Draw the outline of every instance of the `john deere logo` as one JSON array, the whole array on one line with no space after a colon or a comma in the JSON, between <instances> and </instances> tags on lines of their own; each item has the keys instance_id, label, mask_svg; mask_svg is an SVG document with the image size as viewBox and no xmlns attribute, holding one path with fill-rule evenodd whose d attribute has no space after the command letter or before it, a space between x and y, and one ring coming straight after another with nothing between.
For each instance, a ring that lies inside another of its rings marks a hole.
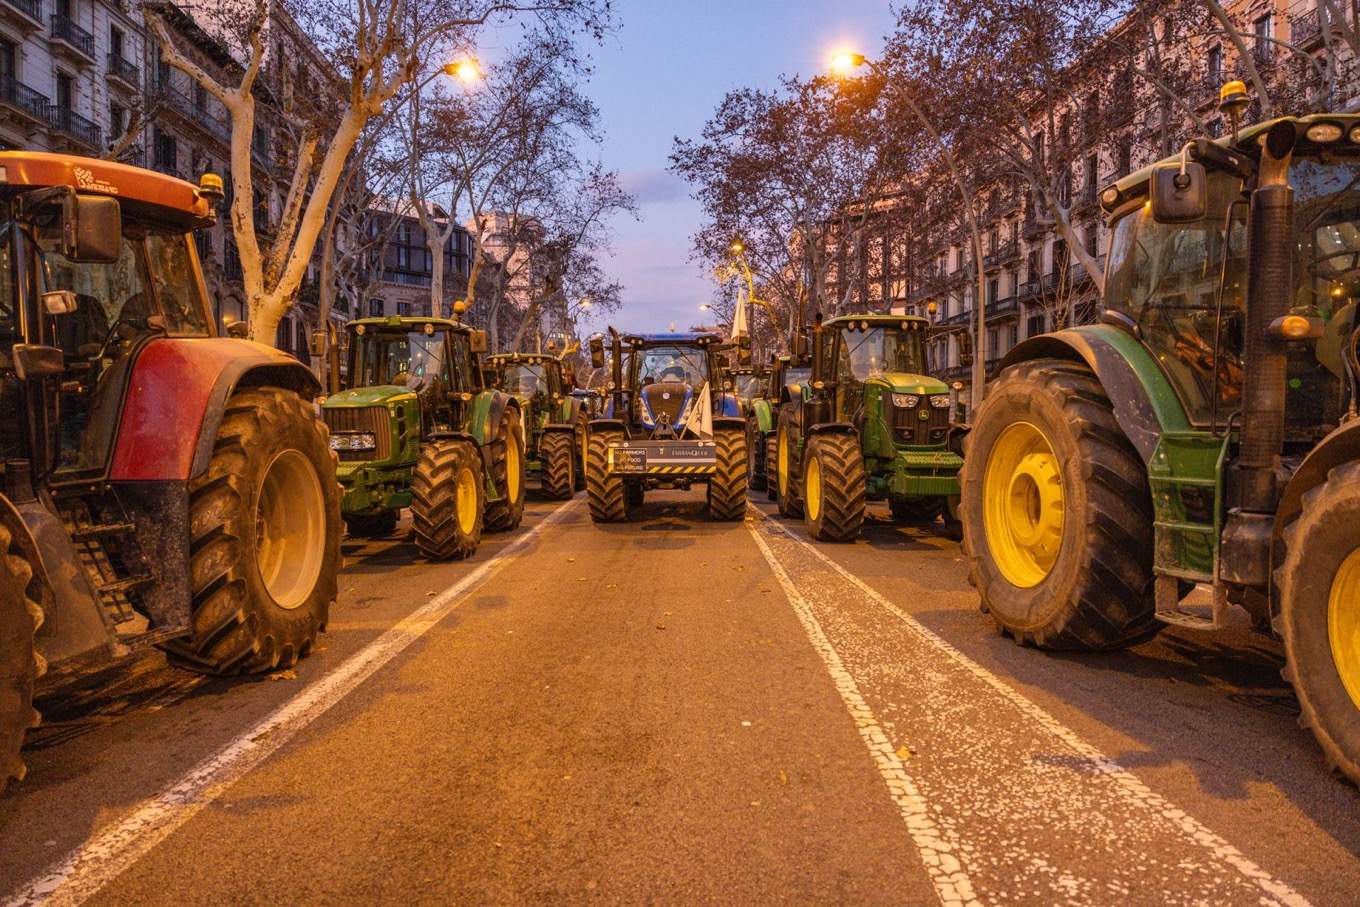
<instances>
[{"instance_id":1,"label":"john deere logo","mask_svg":"<svg viewBox=\"0 0 1360 907\"><path fill-rule=\"evenodd\" d=\"M96 191L116 195L119 191L117 187L96 178L92 171L86 168L74 167L73 171L77 184L80 189Z\"/></svg>"},{"instance_id":2,"label":"john deere logo","mask_svg":"<svg viewBox=\"0 0 1360 907\"><path fill-rule=\"evenodd\" d=\"M664 400L669 400L671 396L669 392L663 392L660 397Z\"/></svg>"}]
</instances>

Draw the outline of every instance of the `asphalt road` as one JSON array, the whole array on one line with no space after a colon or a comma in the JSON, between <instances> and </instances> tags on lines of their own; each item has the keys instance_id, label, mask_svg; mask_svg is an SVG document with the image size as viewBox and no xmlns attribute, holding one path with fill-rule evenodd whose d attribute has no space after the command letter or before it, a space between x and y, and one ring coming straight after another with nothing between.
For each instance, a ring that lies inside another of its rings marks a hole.
<instances>
[{"instance_id":1,"label":"asphalt road","mask_svg":"<svg viewBox=\"0 0 1360 907\"><path fill-rule=\"evenodd\" d=\"M1360 900L1360 793L1331 775L1298 718L1276 645L1242 628L1212 635L1174 629L1124 654L1049 656L999 638L968 586L957 546L927 530L896 527L878 510L855 545L819 546L761 504L744 524L709 523L700 492L652 494L635 524L594 527L580 498L564 505L533 502L520 531L487 539L471 561L424 564L402 539L347 544L342 592L323 646L294 670L250 681L208 680L172 671L154 654L39 703L48 723L29 737L29 777L0 800L0 903L216 904L277 903L767 902L1114 904L1353 904Z\"/></svg>"}]
</instances>

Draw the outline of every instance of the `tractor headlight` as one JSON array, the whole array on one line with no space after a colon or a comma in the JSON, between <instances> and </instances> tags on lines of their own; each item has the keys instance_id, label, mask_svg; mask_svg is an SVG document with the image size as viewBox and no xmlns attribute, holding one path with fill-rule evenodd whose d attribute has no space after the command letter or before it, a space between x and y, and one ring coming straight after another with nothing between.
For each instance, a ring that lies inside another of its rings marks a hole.
<instances>
[{"instance_id":1,"label":"tractor headlight","mask_svg":"<svg viewBox=\"0 0 1360 907\"><path fill-rule=\"evenodd\" d=\"M332 434L330 438L330 446L332 450L341 451L363 451L376 449L376 437L374 433L358 433L349 432Z\"/></svg>"},{"instance_id":2,"label":"tractor headlight","mask_svg":"<svg viewBox=\"0 0 1360 907\"><path fill-rule=\"evenodd\" d=\"M893 404L898 407L909 408L914 408L920 403L918 395L911 394L893 393L892 398Z\"/></svg>"},{"instance_id":3,"label":"tractor headlight","mask_svg":"<svg viewBox=\"0 0 1360 907\"><path fill-rule=\"evenodd\" d=\"M930 398L930 406L937 408L947 408L950 404L950 399L949 395L932 395Z\"/></svg>"}]
</instances>

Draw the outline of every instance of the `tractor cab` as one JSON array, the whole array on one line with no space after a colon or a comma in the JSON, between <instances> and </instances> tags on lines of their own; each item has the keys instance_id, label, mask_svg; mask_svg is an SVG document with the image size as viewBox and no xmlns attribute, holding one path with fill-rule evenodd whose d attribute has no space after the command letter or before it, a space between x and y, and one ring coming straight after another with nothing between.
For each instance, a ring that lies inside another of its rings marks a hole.
<instances>
[{"instance_id":1,"label":"tractor cab","mask_svg":"<svg viewBox=\"0 0 1360 907\"><path fill-rule=\"evenodd\" d=\"M628 347L623 360L627 365L626 386L633 390L629 419L639 430L657 438L683 436L698 437L706 430L699 424L707 395L712 414L740 417L740 405L735 394L725 388L727 364L717 348L721 340L715 335L698 333L634 335L623 338Z\"/></svg>"},{"instance_id":2,"label":"tractor cab","mask_svg":"<svg viewBox=\"0 0 1360 907\"><path fill-rule=\"evenodd\" d=\"M738 365L729 369L729 374L732 385L732 389L745 410L753 399L764 391L767 381L767 376L764 369L758 366L750 365Z\"/></svg>"},{"instance_id":3,"label":"tractor cab","mask_svg":"<svg viewBox=\"0 0 1360 907\"><path fill-rule=\"evenodd\" d=\"M495 375L496 387L519 399L522 406L535 405L546 415L546 406L552 401L560 402L566 394L561 362L556 357L545 354L521 353L509 353L490 356L485 360Z\"/></svg>"}]
</instances>

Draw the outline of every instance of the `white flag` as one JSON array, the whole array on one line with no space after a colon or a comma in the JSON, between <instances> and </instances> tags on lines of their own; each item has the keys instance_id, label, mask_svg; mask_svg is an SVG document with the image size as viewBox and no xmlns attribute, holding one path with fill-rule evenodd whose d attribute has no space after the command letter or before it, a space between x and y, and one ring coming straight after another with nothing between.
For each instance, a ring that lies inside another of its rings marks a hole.
<instances>
[{"instance_id":1,"label":"white flag","mask_svg":"<svg viewBox=\"0 0 1360 907\"><path fill-rule=\"evenodd\" d=\"M686 422L686 430L694 434L700 440L713 440L711 395L708 382L704 383L692 405L692 411Z\"/></svg>"},{"instance_id":2,"label":"white flag","mask_svg":"<svg viewBox=\"0 0 1360 907\"><path fill-rule=\"evenodd\" d=\"M738 294L730 338L734 341L749 335L748 318L748 311L749 303L746 291L741 289Z\"/></svg>"}]
</instances>

